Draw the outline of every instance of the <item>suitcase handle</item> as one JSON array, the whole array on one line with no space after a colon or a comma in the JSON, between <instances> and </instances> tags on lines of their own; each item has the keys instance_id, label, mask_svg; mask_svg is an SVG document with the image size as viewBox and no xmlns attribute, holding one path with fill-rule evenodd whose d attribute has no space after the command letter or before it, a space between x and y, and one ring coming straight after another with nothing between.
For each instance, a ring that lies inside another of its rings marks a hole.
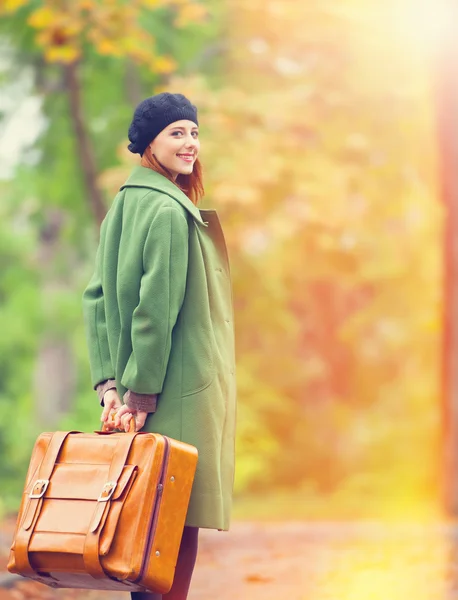
<instances>
[{"instance_id":1,"label":"suitcase handle","mask_svg":"<svg viewBox=\"0 0 458 600\"><path fill-rule=\"evenodd\" d=\"M101 433L109 434L119 432L124 432L124 430L120 429L106 429L106 425L104 422L100 430ZM136 424L135 417L133 414L129 422L129 433L135 433L136 431ZM111 420L114 421L116 415L116 411L111 413Z\"/></svg>"}]
</instances>

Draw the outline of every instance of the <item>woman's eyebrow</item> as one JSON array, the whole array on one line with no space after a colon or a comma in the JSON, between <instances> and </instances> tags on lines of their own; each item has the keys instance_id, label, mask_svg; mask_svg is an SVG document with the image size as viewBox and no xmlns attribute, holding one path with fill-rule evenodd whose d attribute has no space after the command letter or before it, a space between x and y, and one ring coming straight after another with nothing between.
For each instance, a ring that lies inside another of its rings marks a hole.
<instances>
[{"instance_id":1,"label":"woman's eyebrow","mask_svg":"<svg viewBox=\"0 0 458 600\"><path fill-rule=\"evenodd\" d=\"M179 129L180 130L185 130L186 128L182 126L178 126L180 127L174 127L169 130L175 130ZM192 128L193 130L198 129L197 127L194 127Z\"/></svg>"}]
</instances>

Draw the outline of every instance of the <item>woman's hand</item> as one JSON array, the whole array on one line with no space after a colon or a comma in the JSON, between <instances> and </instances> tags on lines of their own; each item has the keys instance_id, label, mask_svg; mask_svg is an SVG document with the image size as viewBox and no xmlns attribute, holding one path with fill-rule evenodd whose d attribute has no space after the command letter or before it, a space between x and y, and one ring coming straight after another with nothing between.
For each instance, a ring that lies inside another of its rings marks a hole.
<instances>
[{"instance_id":1,"label":"woman's hand","mask_svg":"<svg viewBox=\"0 0 458 600\"><path fill-rule=\"evenodd\" d=\"M128 432L129 430L129 423L133 415L135 417L136 431L139 431L145 424L148 413L147 411L139 410L131 408L124 404L117 412L115 417L114 424L114 428L121 428Z\"/></svg>"},{"instance_id":2,"label":"woman's hand","mask_svg":"<svg viewBox=\"0 0 458 600\"><path fill-rule=\"evenodd\" d=\"M104 425L106 429L114 429L114 421L111 416L118 411L122 407L122 403L116 390L117 389L108 389L103 396L104 408L101 416L101 420Z\"/></svg>"}]
</instances>

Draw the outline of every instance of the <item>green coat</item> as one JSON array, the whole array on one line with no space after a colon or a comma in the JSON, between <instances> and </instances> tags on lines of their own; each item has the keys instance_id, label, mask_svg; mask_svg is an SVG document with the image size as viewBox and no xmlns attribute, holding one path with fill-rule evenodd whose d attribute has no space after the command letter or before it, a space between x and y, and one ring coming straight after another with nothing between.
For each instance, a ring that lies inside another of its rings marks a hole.
<instances>
[{"instance_id":1,"label":"green coat","mask_svg":"<svg viewBox=\"0 0 458 600\"><path fill-rule=\"evenodd\" d=\"M129 389L137 393L158 394L157 411L148 416L144 430L163 434L196 446L199 454L198 464L186 521L187 526L229 530L235 465L236 393L232 290L227 252L223 234L216 210L200 210L167 178L148 168L136 167L117 195L101 226L95 272L83 295L83 307L93 388L104 380L115 379L120 397Z\"/></svg>"}]
</instances>

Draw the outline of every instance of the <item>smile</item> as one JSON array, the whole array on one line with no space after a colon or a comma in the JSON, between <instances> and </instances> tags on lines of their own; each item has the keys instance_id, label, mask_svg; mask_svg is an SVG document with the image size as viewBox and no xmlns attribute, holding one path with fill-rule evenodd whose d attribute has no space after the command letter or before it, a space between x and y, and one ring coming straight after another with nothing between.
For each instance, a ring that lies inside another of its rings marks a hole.
<instances>
[{"instance_id":1,"label":"smile","mask_svg":"<svg viewBox=\"0 0 458 600\"><path fill-rule=\"evenodd\" d=\"M192 155L181 155L177 154L177 156L186 162L193 162L194 158L194 156Z\"/></svg>"}]
</instances>

